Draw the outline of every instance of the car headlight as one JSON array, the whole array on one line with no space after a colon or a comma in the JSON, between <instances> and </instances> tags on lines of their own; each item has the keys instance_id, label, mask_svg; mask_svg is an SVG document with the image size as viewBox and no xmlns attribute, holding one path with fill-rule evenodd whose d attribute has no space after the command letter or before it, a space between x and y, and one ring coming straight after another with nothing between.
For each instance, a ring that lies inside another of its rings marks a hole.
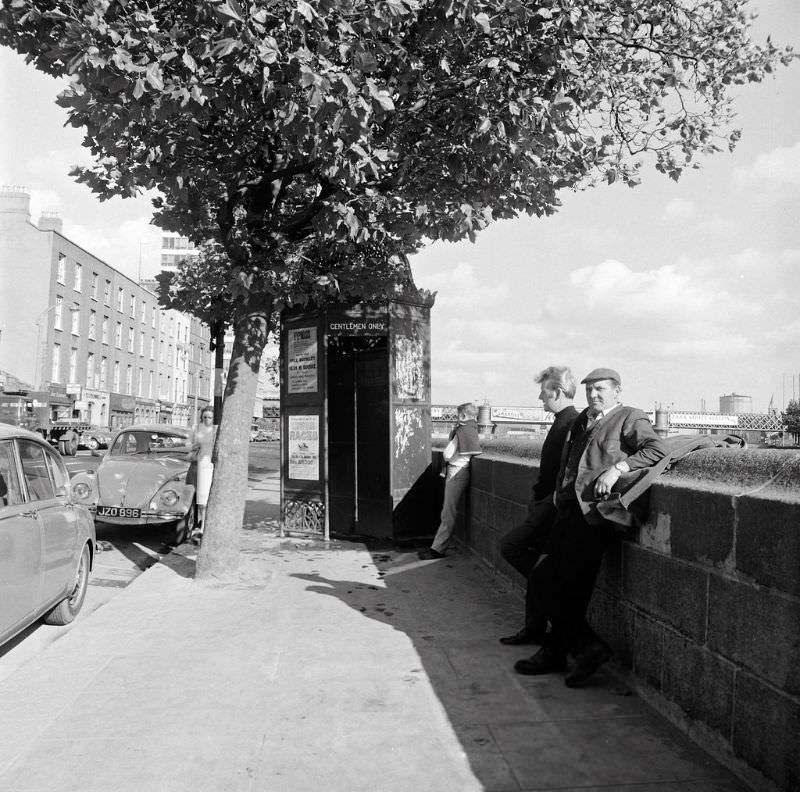
<instances>
[{"instance_id":1,"label":"car headlight","mask_svg":"<svg viewBox=\"0 0 800 792\"><path fill-rule=\"evenodd\" d=\"M91 493L91 489L85 482L80 482L73 485L72 490L74 497L81 500L89 498Z\"/></svg>"},{"instance_id":2,"label":"car headlight","mask_svg":"<svg viewBox=\"0 0 800 792\"><path fill-rule=\"evenodd\" d=\"M174 506L180 499L178 493L171 489L168 489L163 492L160 497L163 504L168 507Z\"/></svg>"}]
</instances>

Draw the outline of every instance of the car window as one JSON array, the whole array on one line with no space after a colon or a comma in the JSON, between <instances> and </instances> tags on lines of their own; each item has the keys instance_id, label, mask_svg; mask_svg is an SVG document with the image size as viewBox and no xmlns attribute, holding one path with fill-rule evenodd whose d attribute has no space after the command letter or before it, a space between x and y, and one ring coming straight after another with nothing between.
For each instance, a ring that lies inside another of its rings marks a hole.
<instances>
[{"instance_id":1,"label":"car window","mask_svg":"<svg viewBox=\"0 0 800 792\"><path fill-rule=\"evenodd\" d=\"M63 462L57 455L46 450L45 453L50 470L51 477L55 487L55 493L57 497L64 497L69 491L69 475Z\"/></svg>"},{"instance_id":2,"label":"car window","mask_svg":"<svg viewBox=\"0 0 800 792\"><path fill-rule=\"evenodd\" d=\"M45 449L37 443L25 440L18 440L23 471L23 475L27 483L30 500L46 500L55 497L53 485L45 458Z\"/></svg>"},{"instance_id":3,"label":"car window","mask_svg":"<svg viewBox=\"0 0 800 792\"><path fill-rule=\"evenodd\" d=\"M10 506L19 504L23 502L23 498L13 452L12 440L0 442L0 506Z\"/></svg>"},{"instance_id":4,"label":"car window","mask_svg":"<svg viewBox=\"0 0 800 792\"><path fill-rule=\"evenodd\" d=\"M137 439L134 433L128 432L124 432L118 436L110 451L110 455L129 455L137 453Z\"/></svg>"},{"instance_id":5,"label":"car window","mask_svg":"<svg viewBox=\"0 0 800 792\"><path fill-rule=\"evenodd\" d=\"M124 432L118 436L111 449L110 454L114 456L142 454L165 451L175 451L184 452L190 449L191 441L189 437L162 432L129 431L131 432Z\"/></svg>"},{"instance_id":6,"label":"car window","mask_svg":"<svg viewBox=\"0 0 800 792\"><path fill-rule=\"evenodd\" d=\"M187 450L191 443L188 437L162 433L149 433L149 450L173 449L182 450Z\"/></svg>"}]
</instances>

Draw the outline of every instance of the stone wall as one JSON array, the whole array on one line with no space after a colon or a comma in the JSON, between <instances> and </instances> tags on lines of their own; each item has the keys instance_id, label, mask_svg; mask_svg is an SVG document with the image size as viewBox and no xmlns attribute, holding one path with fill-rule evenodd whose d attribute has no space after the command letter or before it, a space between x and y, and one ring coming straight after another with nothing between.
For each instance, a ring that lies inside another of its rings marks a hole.
<instances>
[{"instance_id":1,"label":"stone wall","mask_svg":"<svg viewBox=\"0 0 800 792\"><path fill-rule=\"evenodd\" d=\"M784 450L714 450L697 451L681 460L651 488L649 517L644 525L623 534L605 558L590 609L590 620L597 631L613 646L616 659L644 697L758 790L800 790L800 453ZM538 472L536 462L482 456L474 460L471 486L456 537L520 591L525 583L499 555L499 539L525 515L531 485Z\"/></svg>"}]
</instances>

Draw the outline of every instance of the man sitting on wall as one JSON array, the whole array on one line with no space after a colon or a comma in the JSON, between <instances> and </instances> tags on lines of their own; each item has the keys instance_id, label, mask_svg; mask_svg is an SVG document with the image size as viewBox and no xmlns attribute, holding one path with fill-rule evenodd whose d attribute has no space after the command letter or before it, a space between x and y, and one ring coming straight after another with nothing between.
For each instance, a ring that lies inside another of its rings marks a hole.
<instances>
[{"instance_id":1,"label":"man sitting on wall","mask_svg":"<svg viewBox=\"0 0 800 792\"><path fill-rule=\"evenodd\" d=\"M500 551L504 559L511 565L528 581L557 513L553 497L560 465L561 453L570 428L579 413L573 405L577 384L571 370L564 366L550 366L542 371L534 380L541 385L539 397L546 412L554 413L555 417L542 446L538 476L532 490L528 514L523 522L508 532L501 541ZM526 589L524 626L515 634L500 638L500 642L507 645L539 644L543 642L547 626L547 620L535 605L532 587L529 582Z\"/></svg>"},{"instance_id":2,"label":"man sitting on wall","mask_svg":"<svg viewBox=\"0 0 800 792\"><path fill-rule=\"evenodd\" d=\"M568 652L576 661L564 682L570 687L580 687L611 655L611 648L595 634L586 620L586 613L604 552L614 533L614 524L602 516L597 507L607 497L623 473L654 466L666 455L666 449L643 411L620 404L621 378L615 370L599 367L582 379L589 405L575 420L564 448L555 494L557 520L549 541L531 575L536 603L553 626L542 648L530 658L518 661L515 666L516 672L532 675L566 671Z\"/></svg>"}]
</instances>

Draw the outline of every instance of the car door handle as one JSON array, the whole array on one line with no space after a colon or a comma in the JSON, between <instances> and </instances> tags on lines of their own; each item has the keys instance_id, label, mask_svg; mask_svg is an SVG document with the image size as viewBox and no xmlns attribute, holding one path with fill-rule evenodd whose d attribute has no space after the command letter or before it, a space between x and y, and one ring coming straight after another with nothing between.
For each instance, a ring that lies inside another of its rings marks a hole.
<instances>
[{"instance_id":1,"label":"car door handle","mask_svg":"<svg viewBox=\"0 0 800 792\"><path fill-rule=\"evenodd\" d=\"M35 511L29 511L25 512L21 512L19 516L28 518L35 519L37 518L37 512Z\"/></svg>"}]
</instances>

